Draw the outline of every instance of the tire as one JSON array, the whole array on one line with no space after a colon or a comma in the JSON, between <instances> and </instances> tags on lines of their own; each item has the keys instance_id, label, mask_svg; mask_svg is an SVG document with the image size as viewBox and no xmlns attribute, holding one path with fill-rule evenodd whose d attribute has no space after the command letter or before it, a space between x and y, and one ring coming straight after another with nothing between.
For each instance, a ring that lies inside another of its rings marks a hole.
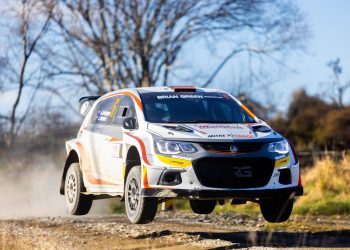
<instances>
[{"instance_id":1,"label":"tire","mask_svg":"<svg viewBox=\"0 0 350 250\"><path fill-rule=\"evenodd\" d=\"M216 200L190 200L190 205L193 212L197 214L210 214L214 209L216 205Z\"/></svg>"},{"instance_id":2,"label":"tire","mask_svg":"<svg viewBox=\"0 0 350 250\"><path fill-rule=\"evenodd\" d=\"M292 212L293 208L294 198L289 196L287 197L280 198L261 200L260 203L260 209L262 214L266 221L273 223L277 223L284 222L288 220Z\"/></svg>"},{"instance_id":3,"label":"tire","mask_svg":"<svg viewBox=\"0 0 350 250\"><path fill-rule=\"evenodd\" d=\"M93 197L82 194L85 189L79 163L72 163L69 167L65 179L65 197L68 213L72 215L83 215L87 214L90 210L92 205Z\"/></svg>"},{"instance_id":4,"label":"tire","mask_svg":"<svg viewBox=\"0 0 350 250\"><path fill-rule=\"evenodd\" d=\"M150 197L142 197L140 196L142 184L141 186L141 166L134 166L130 171L127 176L124 190L125 200L125 207L126 213L130 221L135 224L144 224L152 222L156 214L158 205L156 198Z\"/></svg>"}]
</instances>

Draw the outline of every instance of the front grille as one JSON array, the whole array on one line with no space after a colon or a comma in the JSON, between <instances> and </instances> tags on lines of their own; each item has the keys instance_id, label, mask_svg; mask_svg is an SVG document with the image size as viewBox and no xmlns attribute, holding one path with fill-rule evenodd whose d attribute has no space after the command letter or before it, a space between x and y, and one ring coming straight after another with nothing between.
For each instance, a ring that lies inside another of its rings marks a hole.
<instances>
[{"instance_id":1,"label":"front grille","mask_svg":"<svg viewBox=\"0 0 350 250\"><path fill-rule=\"evenodd\" d=\"M194 162L194 170L200 182L203 186L215 188L254 188L266 186L272 175L274 167L274 161L266 158L259 157L257 158L202 158Z\"/></svg>"},{"instance_id":2,"label":"front grille","mask_svg":"<svg viewBox=\"0 0 350 250\"><path fill-rule=\"evenodd\" d=\"M264 144L264 142L215 142L202 142L204 143L199 143L201 147L202 147L206 150L209 150L221 152L231 152L230 148L231 148L232 144L236 146L238 150L237 152L240 153L245 153L259 151L262 147Z\"/></svg>"}]
</instances>

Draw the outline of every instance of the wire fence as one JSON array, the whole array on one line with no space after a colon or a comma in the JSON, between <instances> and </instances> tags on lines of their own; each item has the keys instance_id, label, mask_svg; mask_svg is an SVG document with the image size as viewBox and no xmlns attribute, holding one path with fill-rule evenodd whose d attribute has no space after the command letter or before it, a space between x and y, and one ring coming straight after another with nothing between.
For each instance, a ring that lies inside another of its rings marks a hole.
<instances>
[{"instance_id":1,"label":"wire fence","mask_svg":"<svg viewBox=\"0 0 350 250\"><path fill-rule=\"evenodd\" d=\"M330 157L332 159L337 161L343 159L345 155L350 155L350 149L346 149L348 150L336 151L298 151L298 155L300 162L301 169L302 168L304 168L312 166L315 161L326 157Z\"/></svg>"}]
</instances>

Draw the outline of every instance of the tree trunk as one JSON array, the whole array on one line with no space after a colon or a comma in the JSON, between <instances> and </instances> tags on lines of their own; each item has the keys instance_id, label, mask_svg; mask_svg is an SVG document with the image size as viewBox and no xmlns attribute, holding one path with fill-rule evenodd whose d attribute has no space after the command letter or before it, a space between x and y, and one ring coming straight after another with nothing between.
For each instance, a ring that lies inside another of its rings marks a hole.
<instances>
[{"instance_id":1,"label":"tree trunk","mask_svg":"<svg viewBox=\"0 0 350 250\"><path fill-rule=\"evenodd\" d=\"M10 119L10 129L7 142L7 146L10 148L12 148L15 143L16 137L15 127L16 125L16 112L22 95L22 91L24 86L24 76L27 60L27 56L24 52L24 57L21 65L20 72L19 85L16 99L14 104L13 105L11 114Z\"/></svg>"},{"instance_id":2,"label":"tree trunk","mask_svg":"<svg viewBox=\"0 0 350 250\"><path fill-rule=\"evenodd\" d=\"M152 85L151 78L149 70L149 62L145 55L141 57L142 71L142 77L140 87L150 87Z\"/></svg>"}]
</instances>

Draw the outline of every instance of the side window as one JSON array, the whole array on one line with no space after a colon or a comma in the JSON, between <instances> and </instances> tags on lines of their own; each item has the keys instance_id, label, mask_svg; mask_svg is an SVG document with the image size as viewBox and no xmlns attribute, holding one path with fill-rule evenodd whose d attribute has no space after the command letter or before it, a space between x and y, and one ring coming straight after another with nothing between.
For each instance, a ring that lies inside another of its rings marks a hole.
<instances>
[{"instance_id":1,"label":"side window","mask_svg":"<svg viewBox=\"0 0 350 250\"><path fill-rule=\"evenodd\" d=\"M136 118L136 113L134 103L130 96L124 95L121 98L120 102L117 109L115 113L116 113L112 122L113 124L122 125L124 119L128 117L132 117Z\"/></svg>"},{"instance_id":2,"label":"side window","mask_svg":"<svg viewBox=\"0 0 350 250\"><path fill-rule=\"evenodd\" d=\"M110 123L112 119L114 114L114 110L113 109L115 105L117 97L113 97L109 98L99 102L96 107L92 116L92 118L91 122L94 124L106 124Z\"/></svg>"}]
</instances>

